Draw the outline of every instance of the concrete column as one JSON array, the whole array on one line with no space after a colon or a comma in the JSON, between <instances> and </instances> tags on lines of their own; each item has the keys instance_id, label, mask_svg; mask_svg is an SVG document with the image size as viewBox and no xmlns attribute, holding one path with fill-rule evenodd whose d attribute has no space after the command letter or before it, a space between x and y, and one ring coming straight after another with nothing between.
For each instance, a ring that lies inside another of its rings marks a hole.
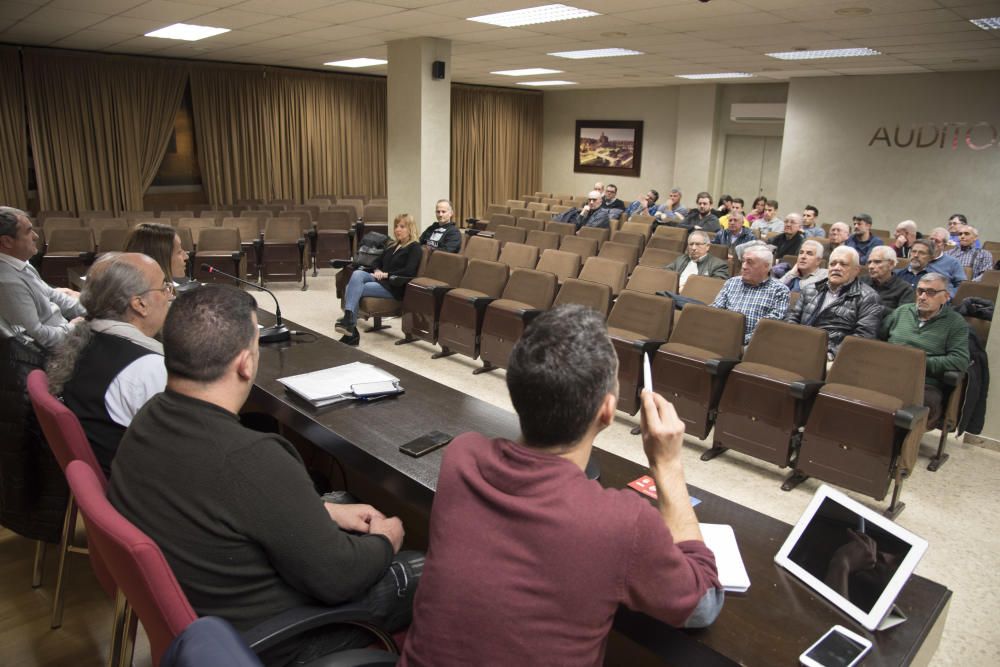
<instances>
[{"instance_id":1,"label":"concrete column","mask_svg":"<svg viewBox=\"0 0 1000 667\"><path fill-rule=\"evenodd\" d=\"M421 231L434 221L434 206L437 199L450 198L450 157L451 119L450 115L451 55L451 41L432 38L416 38L388 42L387 139L387 179L390 221L398 213L407 212L413 215ZM433 61L443 61L445 65L445 79L432 78Z\"/></svg>"},{"instance_id":2,"label":"concrete column","mask_svg":"<svg viewBox=\"0 0 1000 667\"><path fill-rule=\"evenodd\" d=\"M666 185L670 187L678 187L683 193L682 203L689 208L695 207L695 196L699 191L708 190L714 181L716 142L716 116L718 104L718 87L714 85L679 86L676 143L674 166L674 182Z\"/></svg>"}]
</instances>

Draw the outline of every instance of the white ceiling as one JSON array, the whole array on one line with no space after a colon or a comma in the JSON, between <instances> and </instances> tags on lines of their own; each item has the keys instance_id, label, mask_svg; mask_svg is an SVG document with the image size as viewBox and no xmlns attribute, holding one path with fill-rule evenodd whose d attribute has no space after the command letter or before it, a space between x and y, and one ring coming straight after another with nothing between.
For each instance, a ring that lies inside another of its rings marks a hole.
<instances>
[{"instance_id":1,"label":"white ceiling","mask_svg":"<svg viewBox=\"0 0 1000 667\"><path fill-rule=\"evenodd\" d=\"M1000 16L1000 0L567 0L562 3L602 13L597 17L516 28L499 28L465 20L471 16L546 4L553 0L0 0L0 42L168 57L265 64L325 70L324 62L357 57L386 58L386 42L422 36L452 40L451 79L460 82L510 86L516 81L554 77L578 82L581 88L632 87L690 83L676 74L745 71L756 76L739 82L786 81L792 77L986 70L1000 69L1000 30L977 29L968 19ZM787 62L764 56L771 51L868 47L883 53L873 57ZM232 31L196 43L144 37L145 33L178 22L228 28ZM547 52L614 46L642 50L646 55L592 60L570 60L549 56ZM561 75L517 79L489 74L494 70L539 67L565 70ZM385 75L386 65L350 71ZM843 11L856 8L871 9L865 16Z\"/></svg>"}]
</instances>

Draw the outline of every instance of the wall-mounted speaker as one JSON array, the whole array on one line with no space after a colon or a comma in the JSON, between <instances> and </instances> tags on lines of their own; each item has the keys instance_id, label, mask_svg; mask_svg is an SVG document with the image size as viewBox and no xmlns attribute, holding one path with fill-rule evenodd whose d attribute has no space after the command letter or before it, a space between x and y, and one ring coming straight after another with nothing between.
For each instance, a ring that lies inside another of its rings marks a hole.
<instances>
[{"instance_id":1,"label":"wall-mounted speaker","mask_svg":"<svg viewBox=\"0 0 1000 667\"><path fill-rule=\"evenodd\" d=\"M432 64L432 78L435 79L440 80L445 78L445 61L434 61Z\"/></svg>"}]
</instances>

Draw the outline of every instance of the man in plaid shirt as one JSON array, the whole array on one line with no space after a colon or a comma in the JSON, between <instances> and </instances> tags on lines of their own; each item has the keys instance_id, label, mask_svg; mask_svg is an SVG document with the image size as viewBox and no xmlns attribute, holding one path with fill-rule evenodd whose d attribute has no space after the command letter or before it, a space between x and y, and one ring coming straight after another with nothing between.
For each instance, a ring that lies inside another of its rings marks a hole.
<instances>
[{"instance_id":1,"label":"man in plaid shirt","mask_svg":"<svg viewBox=\"0 0 1000 667\"><path fill-rule=\"evenodd\" d=\"M743 252L741 276L728 279L711 306L742 313L745 318L744 345L748 344L759 320L763 318L783 320L786 314L789 302L789 288L779 281L770 277L770 271L773 260L772 250L764 245L748 245Z\"/></svg>"},{"instance_id":2,"label":"man in plaid shirt","mask_svg":"<svg viewBox=\"0 0 1000 667\"><path fill-rule=\"evenodd\" d=\"M961 225L958 232L958 245L944 253L957 259L963 267L972 267L972 281L980 281L984 272L993 268L993 257L991 252L977 246L978 230L970 225Z\"/></svg>"}]
</instances>

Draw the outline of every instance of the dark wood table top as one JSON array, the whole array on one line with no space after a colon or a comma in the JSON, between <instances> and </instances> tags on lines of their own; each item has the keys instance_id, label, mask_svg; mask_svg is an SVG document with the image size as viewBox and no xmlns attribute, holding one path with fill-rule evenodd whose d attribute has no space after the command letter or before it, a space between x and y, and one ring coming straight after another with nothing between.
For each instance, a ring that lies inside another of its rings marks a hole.
<instances>
[{"instance_id":1,"label":"dark wood table top","mask_svg":"<svg viewBox=\"0 0 1000 667\"><path fill-rule=\"evenodd\" d=\"M359 482L367 493L358 493L367 500L370 493L395 506L385 510L406 513L408 547L421 548L426 545L426 526L444 448L416 460L398 451L400 445L428 431L439 430L454 435L473 429L492 437L519 438L517 415L316 333L317 338L262 346L257 381L247 407L267 412L339 461L353 482ZM867 666L909 664L945 610L952 593L942 585L918 576L911 578L896 603L909 620L893 629L870 634L772 561L792 526L691 485L689 494L703 501L695 509L700 522L732 524L752 584L747 594L728 594L722 614L710 628L692 631L676 630L641 614L622 609L616 617L615 629L621 636L610 641L608 664L620 664L613 656L619 651L628 654L628 661L655 664L667 657L675 664L795 665L799 654L834 624L841 624L873 639L873 650L862 663ZM406 394L369 403L350 401L317 409L286 390L276 379L357 361L371 363L399 378ZM644 467L595 447L594 455L601 467L601 484L618 489L646 472ZM260 313L262 324L272 321L268 313Z\"/></svg>"}]
</instances>

